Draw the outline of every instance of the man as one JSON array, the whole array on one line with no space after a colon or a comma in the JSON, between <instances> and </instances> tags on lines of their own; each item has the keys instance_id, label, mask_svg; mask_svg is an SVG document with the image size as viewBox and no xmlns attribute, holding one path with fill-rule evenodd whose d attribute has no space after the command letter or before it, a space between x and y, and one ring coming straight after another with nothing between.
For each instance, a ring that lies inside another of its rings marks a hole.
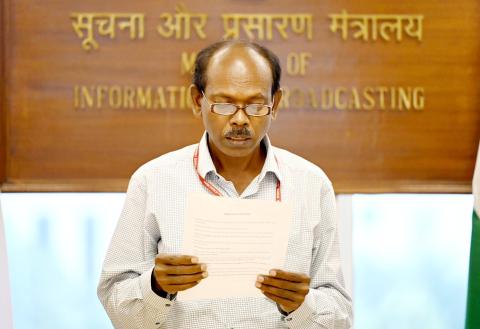
<instances>
[{"instance_id":1,"label":"man","mask_svg":"<svg viewBox=\"0 0 480 329\"><path fill-rule=\"evenodd\" d=\"M129 184L124 208L107 253L98 289L99 298L116 328L350 328L352 321L351 299L345 291L340 265L335 214L335 200L331 182L318 167L295 155L272 146L266 134L277 113L282 94L279 84L281 71L278 59L271 51L254 43L235 41L215 43L201 51L196 59L193 83L190 89L194 115L202 119L206 132L198 145L191 145L148 162L135 172ZM186 198L189 193L205 193L219 196L252 199L274 200L292 203L294 210L284 269L273 269L268 273L260 273L254 285L258 288L258 297L252 298L204 299L196 301L182 301L181 292L201 283L208 275L208 264L204 264L194 255L181 255L182 238Z\"/></svg>"}]
</instances>

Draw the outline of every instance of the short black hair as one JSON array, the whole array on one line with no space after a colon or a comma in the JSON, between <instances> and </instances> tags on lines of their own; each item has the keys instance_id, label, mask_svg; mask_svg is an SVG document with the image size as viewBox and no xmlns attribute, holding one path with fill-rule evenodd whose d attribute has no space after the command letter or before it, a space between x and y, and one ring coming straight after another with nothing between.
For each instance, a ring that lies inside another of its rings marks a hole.
<instances>
[{"instance_id":1,"label":"short black hair","mask_svg":"<svg viewBox=\"0 0 480 329\"><path fill-rule=\"evenodd\" d=\"M251 48L265 58L269 64L272 75L272 81L271 92L272 96L277 92L280 87L281 71L280 61L277 56L272 51L265 47L254 42L249 41L231 40L224 41L220 41L212 44L201 50L198 54L196 58L192 82L199 91L204 91L207 83L206 71L211 57L219 50L228 47L239 45Z\"/></svg>"}]
</instances>

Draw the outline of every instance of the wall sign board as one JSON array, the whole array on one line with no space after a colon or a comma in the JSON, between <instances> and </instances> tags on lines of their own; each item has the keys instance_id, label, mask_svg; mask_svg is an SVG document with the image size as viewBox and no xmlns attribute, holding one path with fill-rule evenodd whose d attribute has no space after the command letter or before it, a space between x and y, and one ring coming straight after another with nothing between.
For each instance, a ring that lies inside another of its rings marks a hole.
<instances>
[{"instance_id":1,"label":"wall sign board","mask_svg":"<svg viewBox=\"0 0 480 329\"><path fill-rule=\"evenodd\" d=\"M289 1L285 0L245 1L97 1L5 0L0 31L3 48L0 66L5 82L2 86L0 176L3 191L124 191L133 171L148 160L199 140L203 131L201 122L193 117L188 96L192 65L198 51L210 43L224 39L251 39L269 47L278 54L283 66L282 86L285 92L278 118L273 123L270 135L273 144L303 156L325 170L338 193L415 192L469 192L480 131L480 3L476 0L449 2L405 0L400 2L366 1Z\"/></svg>"}]
</instances>

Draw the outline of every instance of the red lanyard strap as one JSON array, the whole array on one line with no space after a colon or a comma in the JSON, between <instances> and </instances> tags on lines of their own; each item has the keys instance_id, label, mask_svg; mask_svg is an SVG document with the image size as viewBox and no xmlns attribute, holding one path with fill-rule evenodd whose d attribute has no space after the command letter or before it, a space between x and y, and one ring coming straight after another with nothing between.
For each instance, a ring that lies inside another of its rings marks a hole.
<instances>
[{"instance_id":1,"label":"red lanyard strap","mask_svg":"<svg viewBox=\"0 0 480 329\"><path fill-rule=\"evenodd\" d=\"M193 161L194 166L200 181L210 192L217 196L222 196L221 192L220 192L211 184L204 179L200 174L198 170L199 154L199 147L197 147L194 154ZM281 202L281 197L280 182L281 181L277 180L276 189L276 194L275 192L276 200L277 202Z\"/></svg>"}]
</instances>

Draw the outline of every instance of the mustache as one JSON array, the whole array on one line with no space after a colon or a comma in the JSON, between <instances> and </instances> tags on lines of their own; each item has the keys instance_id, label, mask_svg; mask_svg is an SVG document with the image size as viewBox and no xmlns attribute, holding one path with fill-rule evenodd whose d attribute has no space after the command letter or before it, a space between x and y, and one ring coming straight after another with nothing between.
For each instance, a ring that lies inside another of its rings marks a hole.
<instances>
[{"instance_id":1,"label":"mustache","mask_svg":"<svg viewBox=\"0 0 480 329\"><path fill-rule=\"evenodd\" d=\"M252 133L248 128L244 127L239 129L234 129L230 130L225 133L224 137L229 138L250 138L252 137Z\"/></svg>"}]
</instances>

